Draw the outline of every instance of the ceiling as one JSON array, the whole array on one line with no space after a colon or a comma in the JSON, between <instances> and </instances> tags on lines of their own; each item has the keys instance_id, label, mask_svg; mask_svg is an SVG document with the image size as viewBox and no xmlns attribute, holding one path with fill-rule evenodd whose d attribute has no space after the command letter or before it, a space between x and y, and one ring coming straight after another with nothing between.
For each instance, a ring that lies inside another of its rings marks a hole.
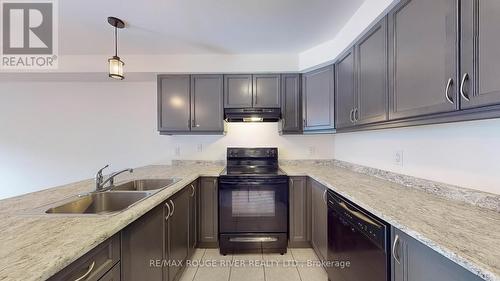
<instances>
[{"instance_id":1,"label":"ceiling","mask_svg":"<svg viewBox=\"0 0 500 281\"><path fill-rule=\"evenodd\" d=\"M72 0L59 2L59 53L66 55L113 54L113 29L107 22L107 16L115 16L123 19L127 26L125 30L119 32L119 54L280 54L301 52L333 38L365 0L141 0Z\"/></svg>"}]
</instances>

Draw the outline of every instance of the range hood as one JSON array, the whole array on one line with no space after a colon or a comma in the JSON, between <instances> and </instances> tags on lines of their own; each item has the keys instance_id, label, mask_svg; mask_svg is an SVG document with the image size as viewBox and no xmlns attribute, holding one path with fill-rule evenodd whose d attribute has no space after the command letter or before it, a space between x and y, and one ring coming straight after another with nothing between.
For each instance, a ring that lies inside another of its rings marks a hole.
<instances>
[{"instance_id":1,"label":"range hood","mask_svg":"<svg viewBox=\"0 0 500 281\"><path fill-rule=\"evenodd\" d=\"M280 120L281 114L281 108L229 108L224 110L224 119L228 122L276 122Z\"/></svg>"}]
</instances>

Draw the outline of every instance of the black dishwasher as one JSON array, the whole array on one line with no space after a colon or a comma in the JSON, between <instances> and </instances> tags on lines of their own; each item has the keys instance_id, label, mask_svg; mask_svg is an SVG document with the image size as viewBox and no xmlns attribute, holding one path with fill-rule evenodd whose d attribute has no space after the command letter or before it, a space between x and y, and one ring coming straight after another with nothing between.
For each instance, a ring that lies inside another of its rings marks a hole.
<instances>
[{"instance_id":1,"label":"black dishwasher","mask_svg":"<svg viewBox=\"0 0 500 281\"><path fill-rule=\"evenodd\" d=\"M389 225L348 201L330 190L328 190L328 260L330 263L327 267L329 281L359 281L363 280L378 281L388 281L390 276L389 260L390 256L390 243L388 240L390 237L390 229Z\"/></svg>"}]
</instances>

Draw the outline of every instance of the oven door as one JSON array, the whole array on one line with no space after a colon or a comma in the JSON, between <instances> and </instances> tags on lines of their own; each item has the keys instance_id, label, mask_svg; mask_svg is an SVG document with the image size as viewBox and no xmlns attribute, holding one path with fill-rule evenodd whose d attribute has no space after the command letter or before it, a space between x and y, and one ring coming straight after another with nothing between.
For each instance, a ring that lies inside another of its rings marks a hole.
<instances>
[{"instance_id":1,"label":"oven door","mask_svg":"<svg viewBox=\"0 0 500 281\"><path fill-rule=\"evenodd\" d=\"M288 181L287 177L262 178L242 177L235 178L221 178L219 182L219 227L221 233L284 233L288 232Z\"/></svg>"}]
</instances>

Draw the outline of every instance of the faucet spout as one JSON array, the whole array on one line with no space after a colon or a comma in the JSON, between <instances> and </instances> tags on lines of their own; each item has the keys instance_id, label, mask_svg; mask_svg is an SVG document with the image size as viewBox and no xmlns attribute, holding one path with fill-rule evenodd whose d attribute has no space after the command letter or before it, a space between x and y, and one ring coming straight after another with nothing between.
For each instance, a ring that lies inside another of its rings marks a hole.
<instances>
[{"instance_id":1,"label":"faucet spout","mask_svg":"<svg viewBox=\"0 0 500 281\"><path fill-rule=\"evenodd\" d=\"M109 175L106 180L103 180L102 174L101 177L96 177L96 191L102 191L107 190L113 187L114 185L114 178L120 174L127 172L132 173L133 173L133 169L131 168L129 168L114 172ZM106 183L110 183L109 184L106 188L104 187Z\"/></svg>"}]
</instances>

